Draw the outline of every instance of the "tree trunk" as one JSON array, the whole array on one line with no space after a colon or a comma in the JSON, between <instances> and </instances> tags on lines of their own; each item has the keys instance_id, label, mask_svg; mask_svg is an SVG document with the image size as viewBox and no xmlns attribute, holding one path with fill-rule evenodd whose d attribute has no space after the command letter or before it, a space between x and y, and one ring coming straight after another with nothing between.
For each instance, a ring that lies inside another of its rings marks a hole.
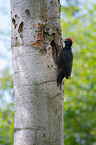
<instances>
[{"instance_id":1,"label":"tree trunk","mask_svg":"<svg viewBox=\"0 0 96 145\"><path fill-rule=\"evenodd\" d=\"M15 123L14 124L14 145L63 145L63 99L62 92L56 85L57 65L53 62L57 60L56 49L52 48L50 44L53 39L56 44L58 52L62 46L61 37L60 17L59 10L59 0L11 0L12 27L12 42L13 64L13 68L14 90L14 109L15 113L14 118Z\"/></svg>"}]
</instances>

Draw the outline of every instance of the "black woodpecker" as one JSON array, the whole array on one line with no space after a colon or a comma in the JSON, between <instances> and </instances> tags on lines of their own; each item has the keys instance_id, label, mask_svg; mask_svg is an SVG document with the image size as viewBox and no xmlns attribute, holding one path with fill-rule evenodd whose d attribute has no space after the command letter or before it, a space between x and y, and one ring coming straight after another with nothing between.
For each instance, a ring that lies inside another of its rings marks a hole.
<instances>
[{"instance_id":1,"label":"black woodpecker","mask_svg":"<svg viewBox=\"0 0 96 145\"><path fill-rule=\"evenodd\" d=\"M62 81L64 78L69 79L71 75L72 67L73 59L73 55L71 49L72 43L73 45L73 40L70 38L68 38L64 40L65 46L60 52L59 58L58 61L58 67L57 82L57 86L59 86L60 84L60 88L61 90L61 86Z\"/></svg>"}]
</instances>

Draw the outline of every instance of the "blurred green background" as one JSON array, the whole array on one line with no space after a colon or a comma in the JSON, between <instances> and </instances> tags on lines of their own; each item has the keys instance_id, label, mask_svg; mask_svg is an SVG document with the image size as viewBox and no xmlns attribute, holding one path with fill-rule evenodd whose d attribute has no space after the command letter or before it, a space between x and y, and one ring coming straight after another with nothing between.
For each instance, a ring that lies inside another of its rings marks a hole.
<instances>
[{"instance_id":1,"label":"blurred green background","mask_svg":"<svg viewBox=\"0 0 96 145\"><path fill-rule=\"evenodd\" d=\"M64 39L68 37L72 38L74 42L72 50L73 50L74 56L72 75L71 80L64 80L64 145L96 145L96 47L96 0L71 0L73 1L67 0L61 0L62 7L61 8L61 20L62 34ZM12 67L11 63L12 57L7 57L10 55L11 51L10 44L11 44L10 37L10 29L7 29L11 24L7 24L6 32L4 26L0 26L0 59L1 63L0 74L0 145L13 145L13 126L14 128L13 122L14 122L13 118L14 114L13 103L13 88ZM8 13L9 9L3 7L4 1L2 0L0 2L0 10L4 18L8 18L8 21L11 21ZM9 55L5 55L4 47L2 42L6 43L5 48L9 54ZM3 59L7 61L7 63L9 59L9 63L3 67ZM10 0L5 0L7 4ZM4 56L2 55L4 50ZM1 19L1 13L0 16ZM8 7L9 3L7 6Z\"/></svg>"},{"instance_id":2,"label":"blurred green background","mask_svg":"<svg viewBox=\"0 0 96 145\"><path fill-rule=\"evenodd\" d=\"M64 83L65 84L64 89L65 90L64 95L64 141L65 145L96 145L96 1L87 0L81 1L72 0L72 1L68 0L64 1L64 6L62 6L61 21L62 30L63 36L64 38L68 37L72 38L74 42L73 46L74 60L73 65L72 78L69 80L65 80Z\"/></svg>"}]
</instances>

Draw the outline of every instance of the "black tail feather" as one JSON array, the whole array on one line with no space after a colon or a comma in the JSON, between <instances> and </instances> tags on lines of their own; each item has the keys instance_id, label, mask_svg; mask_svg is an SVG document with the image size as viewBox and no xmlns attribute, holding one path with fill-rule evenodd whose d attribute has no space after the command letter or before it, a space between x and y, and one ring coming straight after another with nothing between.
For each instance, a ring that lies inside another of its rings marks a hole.
<instances>
[{"instance_id":1,"label":"black tail feather","mask_svg":"<svg viewBox=\"0 0 96 145\"><path fill-rule=\"evenodd\" d=\"M58 75L57 78L57 88L60 84L60 90L61 88L61 84L64 77L63 71L61 70Z\"/></svg>"}]
</instances>

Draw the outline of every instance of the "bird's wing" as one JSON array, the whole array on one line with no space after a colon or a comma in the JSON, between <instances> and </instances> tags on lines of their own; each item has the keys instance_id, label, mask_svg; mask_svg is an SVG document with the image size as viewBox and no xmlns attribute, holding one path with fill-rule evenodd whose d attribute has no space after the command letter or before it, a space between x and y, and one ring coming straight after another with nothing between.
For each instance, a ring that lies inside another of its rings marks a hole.
<instances>
[{"instance_id":1,"label":"bird's wing","mask_svg":"<svg viewBox=\"0 0 96 145\"><path fill-rule=\"evenodd\" d=\"M70 55L67 65L68 71L68 76L72 75L71 74L73 61L73 56L71 52Z\"/></svg>"},{"instance_id":2,"label":"bird's wing","mask_svg":"<svg viewBox=\"0 0 96 145\"><path fill-rule=\"evenodd\" d=\"M58 58L60 58L59 61L59 66L63 71L65 77L68 73L67 74L68 70L68 66L66 56L64 53L63 56L61 52L61 56Z\"/></svg>"},{"instance_id":3,"label":"bird's wing","mask_svg":"<svg viewBox=\"0 0 96 145\"><path fill-rule=\"evenodd\" d=\"M67 79L68 77L69 76L70 76L72 68L72 58L73 60L71 53L67 53L66 51L62 51L65 53L61 53L60 60L60 64L63 66L61 66L63 70L64 74L66 77Z\"/></svg>"}]
</instances>

